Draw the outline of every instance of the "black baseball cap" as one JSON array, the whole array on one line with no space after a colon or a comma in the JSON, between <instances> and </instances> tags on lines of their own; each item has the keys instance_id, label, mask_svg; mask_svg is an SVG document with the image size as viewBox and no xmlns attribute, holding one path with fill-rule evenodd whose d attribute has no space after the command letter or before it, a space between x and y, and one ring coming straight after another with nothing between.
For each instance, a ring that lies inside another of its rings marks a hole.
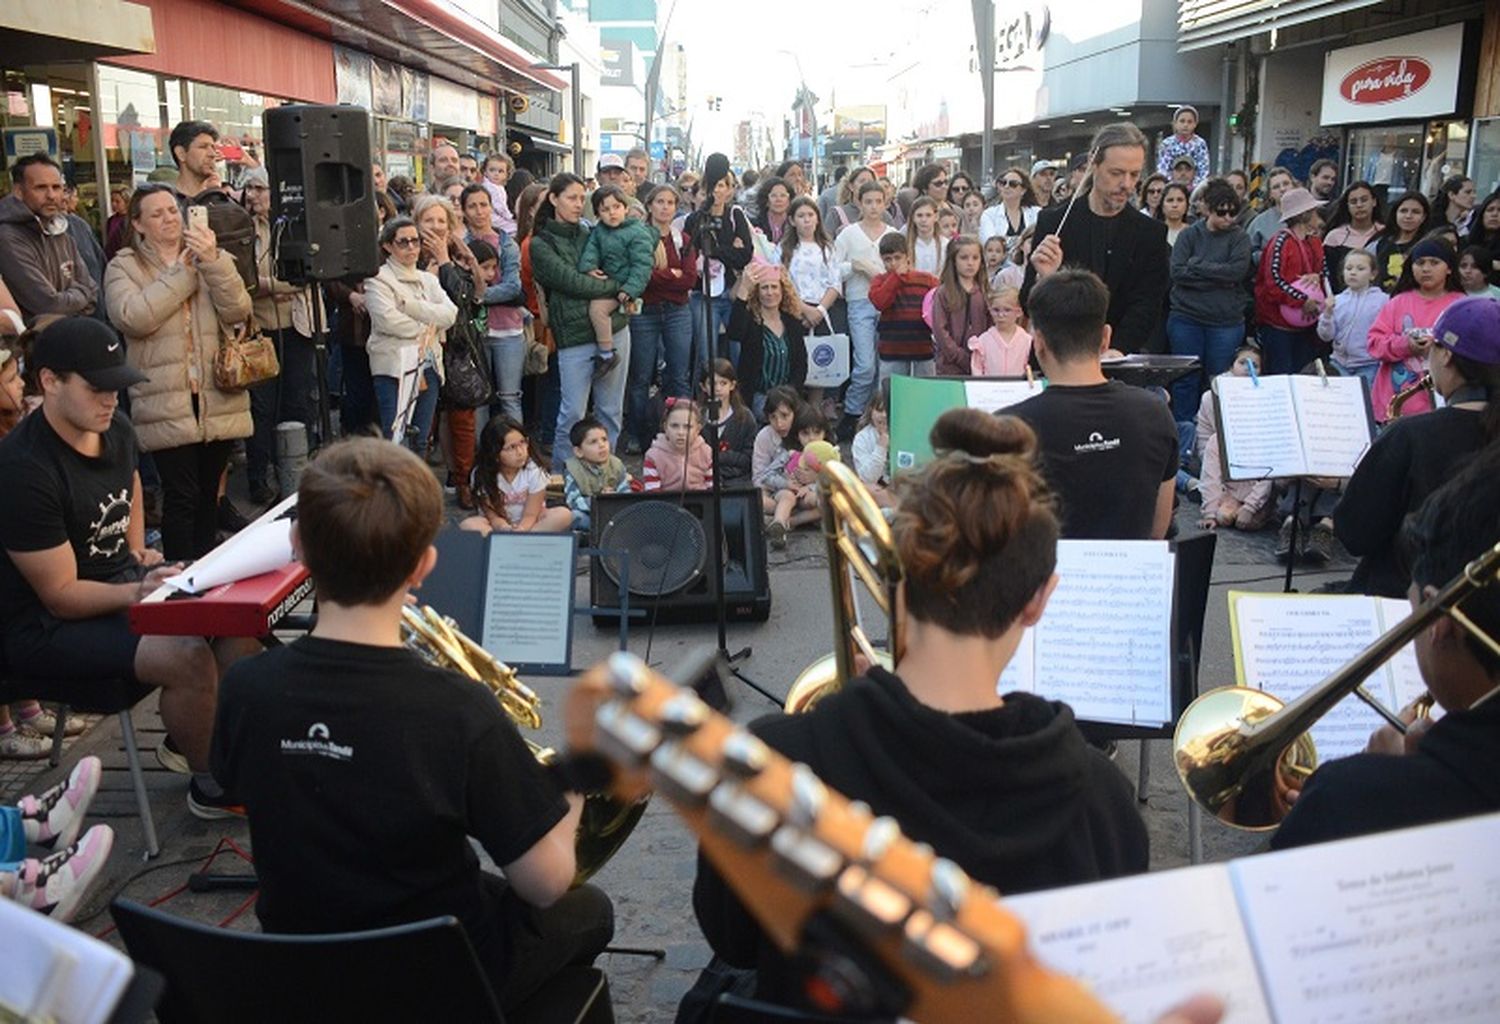
<instances>
[{"instance_id":1,"label":"black baseball cap","mask_svg":"<svg viewBox=\"0 0 1500 1024\"><path fill-rule=\"evenodd\" d=\"M60 320L45 328L36 339L28 362L31 367L51 369L55 372L76 372L93 387L100 390L116 391L148 380L147 376L126 363L123 341L110 327L95 319L75 316Z\"/></svg>"}]
</instances>

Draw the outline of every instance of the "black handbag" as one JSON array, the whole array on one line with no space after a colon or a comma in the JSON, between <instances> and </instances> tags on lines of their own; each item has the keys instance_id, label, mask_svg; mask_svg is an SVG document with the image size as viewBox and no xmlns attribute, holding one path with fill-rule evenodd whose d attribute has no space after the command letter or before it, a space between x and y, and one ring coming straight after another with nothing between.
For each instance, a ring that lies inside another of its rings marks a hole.
<instances>
[{"instance_id":1,"label":"black handbag","mask_svg":"<svg viewBox=\"0 0 1500 1024\"><path fill-rule=\"evenodd\" d=\"M440 395L448 405L462 409L473 409L489 403L494 392L487 362L470 333L466 331L450 334L443 347L444 380Z\"/></svg>"}]
</instances>

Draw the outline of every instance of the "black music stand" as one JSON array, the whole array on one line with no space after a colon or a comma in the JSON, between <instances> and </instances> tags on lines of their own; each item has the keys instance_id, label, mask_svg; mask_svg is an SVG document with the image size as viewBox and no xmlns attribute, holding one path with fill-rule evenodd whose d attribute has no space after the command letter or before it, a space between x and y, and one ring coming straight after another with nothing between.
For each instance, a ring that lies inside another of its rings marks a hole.
<instances>
[{"instance_id":1,"label":"black music stand","mask_svg":"<svg viewBox=\"0 0 1500 1024\"><path fill-rule=\"evenodd\" d=\"M1101 361L1101 369L1105 377L1139 387L1168 389L1176 381L1202 369L1201 361L1194 356L1141 353L1127 356L1121 360Z\"/></svg>"}]
</instances>

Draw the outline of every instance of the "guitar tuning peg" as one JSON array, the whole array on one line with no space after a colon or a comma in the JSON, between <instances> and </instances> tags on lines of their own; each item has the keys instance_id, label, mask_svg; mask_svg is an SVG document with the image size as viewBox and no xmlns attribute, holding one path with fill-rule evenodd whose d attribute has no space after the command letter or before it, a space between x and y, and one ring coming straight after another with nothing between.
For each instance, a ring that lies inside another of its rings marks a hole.
<instances>
[{"instance_id":1,"label":"guitar tuning peg","mask_svg":"<svg viewBox=\"0 0 1500 1024\"><path fill-rule=\"evenodd\" d=\"M734 731L725 739L722 748L722 767L728 773L740 779L748 779L754 777L764 770L769 758L769 752L765 743L743 728Z\"/></svg>"},{"instance_id":2,"label":"guitar tuning peg","mask_svg":"<svg viewBox=\"0 0 1500 1024\"><path fill-rule=\"evenodd\" d=\"M792 768L792 804L788 817L791 822L801 828L809 828L815 823L826 803L827 797L826 787L809 766L798 762Z\"/></svg>"},{"instance_id":3,"label":"guitar tuning peg","mask_svg":"<svg viewBox=\"0 0 1500 1024\"><path fill-rule=\"evenodd\" d=\"M873 819L873 813L871 808L865 801L855 800L850 802L847 806L849 813L867 823Z\"/></svg>"},{"instance_id":4,"label":"guitar tuning peg","mask_svg":"<svg viewBox=\"0 0 1500 1024\"><path fill-rule=\"evenodd\" d=\"M895 819L888 816L883 816L872 821L865 833L861 846L860 858L867 864L873 864L880 860L901 835L901 830Z\"/></svg>"},{"instance_id":5,"label":"guitar tuning peg","mask_svg":"<svg viewBox=\"0 0 1500 1024\"><path fill-rule=\"evenodd\" d=\"M681 737L690 735L703 725L709 716L709 710L705 704L694 695L682 691L662 704L658 714L658 720L663 730L672 736Z\"/></svg>"},{"instance_id":6,"label":"guitar tuning peg","mask_svg":"<svg viewBox=\"0 0 1500 1024\"><path fill-rule=\"evenodd\" d=\"M645 665L638 657L627 652L620 651L611 655L607 663L610 684L618 696L629 698L638 695L644 687Z\"/></svg>"},{"instance_id":7,"label":"guitar tuning peg","mask_svg":"<svg viewBox=\"0 0 1500 1024\"><path fill-rule=\"evenodd\" d=\"M957 915L959 909L969 892L972 883L966 872L953 861L939 857L932 865L929 904L935 916L944 919L951 919Z\"/></svg>"}]
</instances>

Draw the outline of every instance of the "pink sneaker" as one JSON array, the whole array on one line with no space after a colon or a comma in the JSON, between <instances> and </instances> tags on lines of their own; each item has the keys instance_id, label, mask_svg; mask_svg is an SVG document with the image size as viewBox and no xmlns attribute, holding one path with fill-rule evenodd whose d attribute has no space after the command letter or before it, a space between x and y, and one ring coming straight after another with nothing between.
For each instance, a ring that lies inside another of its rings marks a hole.
<instances>
[{"instance_id":1,"label":"pink sneaker","mask_svg":"<svg viewBox=\"0 0 1500 1024\"><path fill-rule=\"evenodd\" d=\"M81 829L87 809L99 786L102 770L100 759L91 755L81 759L67 778L40 794L21 797L19 804L28 842L52 849L62 849L71 845Z\"/></svg>"},{"instance_id":2,"label":"pink sneaker","mask_svg":"<svg viewBox=\"0 0 1500 1024\"><path fill-rule=\"evenodd\" d=\"M100 824L89 829L78 842L41 860L31 859L22 862L14 898L22 904L62 922L69 921L92 883L104 866L112 847L114 835L110 826Z\"/></svg>"}]
</instances>

